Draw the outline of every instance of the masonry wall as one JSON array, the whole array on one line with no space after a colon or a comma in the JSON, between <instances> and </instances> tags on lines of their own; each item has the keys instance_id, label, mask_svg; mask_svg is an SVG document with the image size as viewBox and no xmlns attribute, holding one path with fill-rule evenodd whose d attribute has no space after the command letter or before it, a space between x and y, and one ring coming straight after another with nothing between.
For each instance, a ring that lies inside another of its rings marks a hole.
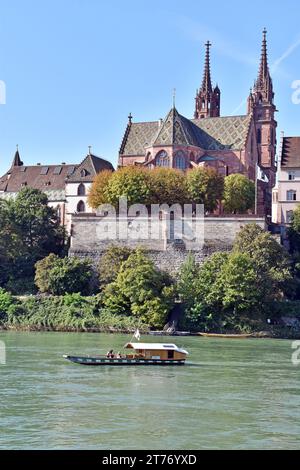
<instances>
[{"instance_id":1,"label":"masonry wall","mask_svg":"<svg viewBox=\"0 0 300 470\"><path fill-rule=\"evenodd\" d=\"M163 237L159 240L151 240L144 238L134 240L131 234L129 239L124 240L116 239L110 239L106 240L99 238L99 233L103 233L101 226L104 222L104 218L84 215L72 216L71 244L69 252L69 256L77 256L81 258L90 258L96 266L108 247L112 245L124 246L128 246L132 248L143 247L158 268L166 271L175 276L191 250L197 262L201 263L210 255L215 252L222 251L227 251L231 249L235 238L241 228L250 223L257 223L261 228L266 229L265 220L261 218L249 217L205 218L198 227L200 231L204 228L203 244L200 236L198 244L185 238L184 236L180 239L175 236L171 237L167 236ZM130 227L137 219L132 219L128 221Z\"/></svg>"}]
</instances>

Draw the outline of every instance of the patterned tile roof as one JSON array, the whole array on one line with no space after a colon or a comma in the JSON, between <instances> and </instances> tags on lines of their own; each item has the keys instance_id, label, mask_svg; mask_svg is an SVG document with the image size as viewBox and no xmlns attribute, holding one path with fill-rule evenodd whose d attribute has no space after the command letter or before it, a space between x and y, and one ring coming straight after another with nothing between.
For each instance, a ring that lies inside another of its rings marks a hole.
<instances>
[{"instance_id":1,"label":"patterned tile roof","mask_svg":"<svg viewBox=\"0 0 300 470\"><path fill-rule=\"evenodd\" d=\"M212 150L233 149L237 150L243 148L245 145L249 130L252 118L251 114L250 115L237 116L219 117L203 119L191 120L192 124L198 129L198 141L202 144L201 147L207 150Z\"/></svg>"},{"instance_id":2,"label":"patterned tile roof","mask_svg":"<svg viewBox=\"0 0 300 470\"><path fill-rule=\"evenodd\" d=\"M132 123L128 126L126 134L120 150L121 154L128 155L145 155L145 147L151 146L156 135L158 131L160 123L157 121L153 122Z\"/></svg>"},{"instance_id":3,"label":"patterned tile roof","mask_svg":"<svg viewBox=\"0 0 300 470\"><path fill-rule=\"evenodd\" d=\"M284 137L283 140L282 148L281 163L281 167L286 168L299 168L300 166L300 137Z\"/></svg>"},{"instance_id":4,"label":"patterned tile roof","mask_svg":"<svg viewBox=\"0 0 300 470\"><path fill-rule=\"evenodd\" d=\"M159 129L158 134L156 138L153 143L154 146L173 145L199 145L193 131L190 121L179 114L175 107L168 114Z\"/></svg>"},{"instance_id":5,"label":"patterned tile roof","mask_svg":"<svg viewBox=\"0 0 300 470\"><path fill-rule=\"evenodd\" d=\"M127 128L120 151L121 155L145 155L145 148L150 146L185 145L197 146L205 150L219 150L232 149L236 150L244 147L246 142L252 118L252 115L209 118L205 119L190 120L179 114L174 107L168 114L164 121L134 123L130 123Z\"/></svg>"}]
</instances>

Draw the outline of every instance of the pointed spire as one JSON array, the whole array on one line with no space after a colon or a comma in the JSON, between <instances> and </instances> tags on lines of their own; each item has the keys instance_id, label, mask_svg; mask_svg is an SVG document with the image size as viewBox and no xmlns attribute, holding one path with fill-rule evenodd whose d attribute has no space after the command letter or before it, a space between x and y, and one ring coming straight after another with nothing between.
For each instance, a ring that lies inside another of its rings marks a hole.
<instances>
[{"instance_id":1,"label":"pointed spire","mask_svg":"<svg viewBox=\"0 0 300 470\"><path fill-rule=\"evenodd\" d=\"M267 47L267 40L266 38L267 32L266 28L264 28L263 33L262 48L261 55L261 59L258 79L259 79L262 84L267 77L268 77L269 73L268 66Z\"/></svg>"},{"instance_id":2,"label":"pointed spire","mask_svg":"<svg viewBox=\"0 0 300 470\"><path fill-rule=\"evenodd\" d=\"M22 166L23 164L23 162L22 162L19 154L18 145L16 147L16 153L15 153L13 161L11 167L15 167Z\"/></svg>"},{"instance_id":3,"label":"pointed spire","mask_svg":"<svg viewBox=\"0 0 300 470\"><path fill-rule=\"evenodd\" d=\"M208 92L212 92L212 88L210 70L210 48L212 44L208 41L207 41L206 45L205 43L206 49L205 59L204 72L202 84L202 88L201 86L202 91Z\"/></svg>"},{"instance_id":4,"label":"pointed spire","mask_svg":"<svg viewBox=\"0 0 300 470\"><path fill-rule=\"evenodd\" d=\"M210 117L216 117L220 116L220 97L221 93L218 84L213 90L212 85L210 69L210 50L211 44L209 41L205 44L206 48L204 71L203 79L202 84L200 90L197 91L194 116L195 119L200 119Z\"/></svg>"}]
</instances>

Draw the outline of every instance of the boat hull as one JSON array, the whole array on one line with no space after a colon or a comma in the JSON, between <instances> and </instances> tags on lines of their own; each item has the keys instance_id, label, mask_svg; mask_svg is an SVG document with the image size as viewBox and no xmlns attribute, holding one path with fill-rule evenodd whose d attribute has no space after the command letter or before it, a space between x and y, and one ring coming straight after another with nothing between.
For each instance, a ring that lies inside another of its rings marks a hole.
<instances>
[{"instance_id":1,"label":"boat hull","mask_svg":"<svg viewBox=\"0 0 300 470\"><path fill-rule=\"evenodd\" d=\"M205 333L199 332L197 335L199 336L215 338L239 339L250 338L254 336L251 334L225 334L209 333Z\"/></svg>"},{"instance_id":2,"label":"boat hull","mask_svg":"<svg viewBox=\"0 0 300 470\"><path fill-rule=\"evenodd\" d=\"M160 366L173 366L184 365L186 359L174 360L150 359L139 359L141 358L129 359L124 358L116 359L110 359L101 357L83 356L78 356L64 355L63 357L71 362L83 365L92 366L151 366L155 365Z\"/></svg>"}]
</instances>

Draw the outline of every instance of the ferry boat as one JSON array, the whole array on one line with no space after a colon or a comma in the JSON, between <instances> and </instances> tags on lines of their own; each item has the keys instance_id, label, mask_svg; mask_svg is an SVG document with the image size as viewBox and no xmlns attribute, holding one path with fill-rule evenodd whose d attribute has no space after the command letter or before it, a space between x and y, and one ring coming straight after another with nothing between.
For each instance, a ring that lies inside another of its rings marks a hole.
<instances>
[{"instance_id":1,"label":"ferry boat","mask_svg":"<svg viewBox=\"0 0 300 470\"><path fill-rule=\"evenodd\" d=\"M177 365L184 365L188 352L183 349L178 347L174 344L164 343L137 343L129 342L123 348L133 350L128 354L110 357L98 355L88 356L82 356L64 355L63 357L71 362L84 365L97 366L111 365L112 366L123 366L154 365L166 365L170 366Z\"/></svg>"}]
</instances>

